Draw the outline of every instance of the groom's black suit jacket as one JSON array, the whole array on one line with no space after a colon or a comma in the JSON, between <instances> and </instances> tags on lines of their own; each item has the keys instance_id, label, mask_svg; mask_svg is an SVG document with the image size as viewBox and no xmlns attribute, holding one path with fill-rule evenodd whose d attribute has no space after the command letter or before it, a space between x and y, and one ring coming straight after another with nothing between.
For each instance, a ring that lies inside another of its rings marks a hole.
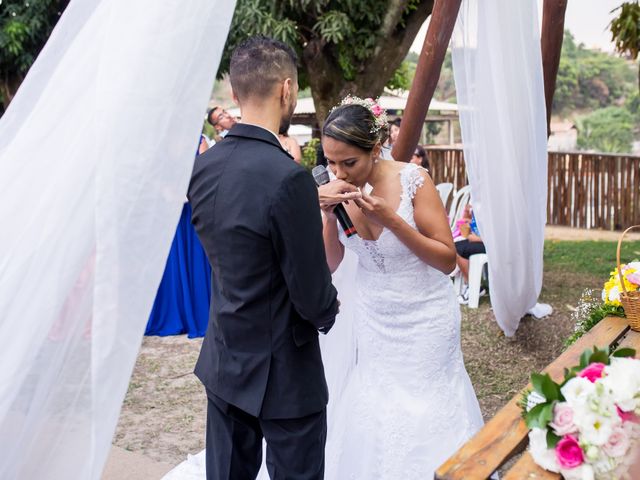
<instances>
[{"instance_id":1,"label":"groom's black suit jacket","mask_svg":"<svg viewBox=\"0 0 640 480\"><path fill-rule=\"evenodd\" d=\"M315 184L310 174L292 160L271 132L253 125L236 124L223 140L196 159L188 194L192 209L192 221L212 266L212 292L209 324L195 372L210 393L254 416L267 419L297 418L321 411L329 400L318 340L318 329L327 330L332 326L338 310L337 294L327 266L322 237L322 227Z\"/></svg>"}]
</instances>

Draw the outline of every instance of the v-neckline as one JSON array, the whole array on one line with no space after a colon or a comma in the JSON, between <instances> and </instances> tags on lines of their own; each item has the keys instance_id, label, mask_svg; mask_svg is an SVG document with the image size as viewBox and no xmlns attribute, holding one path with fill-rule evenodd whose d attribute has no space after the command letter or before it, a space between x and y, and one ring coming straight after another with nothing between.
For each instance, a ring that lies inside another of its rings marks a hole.
<instances>
[{"instance_id":1,"label":"v-neckline","mask_svg":"<svg viewBox=\"0 0 640 480\"><path fill-rule=\"evenodd\" d=\"M407 167L412 164L408 163L398 171L398 175L400 182L401 188L400 199L397 207L394 211L395 214L398 214L404 200L405 195L404 186L402 178L402 174L407 168ZM384 233L388 230L386 226L382 226L382 228L376 238L372 239L365 238L360 235L360 233L356 233L360 239L364 242L375 243L379 241Z\"/></svg>"}]
</instances>

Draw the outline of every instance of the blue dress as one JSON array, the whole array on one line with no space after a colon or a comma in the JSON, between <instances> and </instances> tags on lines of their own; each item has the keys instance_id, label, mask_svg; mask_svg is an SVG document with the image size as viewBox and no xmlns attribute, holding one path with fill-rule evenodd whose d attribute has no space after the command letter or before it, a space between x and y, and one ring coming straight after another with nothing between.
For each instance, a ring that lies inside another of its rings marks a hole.
<instances>
[{"instance_id":1,"label":"blue dress","mask_svg":"<svg viewBox=\"0 0 640 480\"><path fill-rule=\"evenodd\" d=\"M144 335L168 336L186 333L189 338L201 337L205 335L208 323L211 292L211 267L191 222L191 206L185 202L163 274Z\"/></svg>"}]
</instances>

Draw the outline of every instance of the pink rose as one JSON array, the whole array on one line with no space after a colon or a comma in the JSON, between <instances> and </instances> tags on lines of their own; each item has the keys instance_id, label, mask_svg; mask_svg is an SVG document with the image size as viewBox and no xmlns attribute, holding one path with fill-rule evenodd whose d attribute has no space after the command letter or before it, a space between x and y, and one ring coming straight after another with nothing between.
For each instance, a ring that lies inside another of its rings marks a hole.
<instances>
[{"instance_id":1,"label":"pink rose","mask_svg":"<svg viewBox=\"0 0 640 480\"><path fill-rule=\"evenodd\" d=\"M573 421L573 409L566 403L557 403L554 408L554 417L552 423L549 424L554 430L557 435L562 436L577 432L579 430Z\"/></svg>"},{"instance_id":2,"label":"pink rose","mask_svg":"<svg viewBox=\"0 0 640 480\"><path fill-rule=\"evenodd\" d=\"M372 106L372 112L376 117L382 114L384 110L377 104Z\"/></svg>"},{"instance_id":3,"label":"pink rose","mask_svg":"<svg viewBox=\"0 0 640 480\"><path fill-rule=\"evenodd\" d=\"M602 378L605 365L602 363L596 362L589 365L580 372L578 373L578 377L586 378L592 383L601 378Z\"/></svg>"},{"instance_id":4,"label":"pink rose","mask_svg":"<svg viewBox=\"0 0 640 480\"><path fill-rule=\"evenodd\" d=\"M630 439L626 430L621 427L616 427L605 444L602 448L607 455L611 457L623 457L629 448L630 444Z\"/></svg>"},{"instance_id":5,"label":"pink rose","mask_svg":"<svg viewBox=\"0 0 640 480\"><path fill-rule=\"evenodd\" d=\"M626 422L639 423L639 420L637 416L633 411L629 412L626 412L620 409L620 407L616 405L617 412L620 418L623 422L623 423Z\"/></svg>"},{"instance_id":6,"label":"pink rose","mask_svg":"<svg viewBox=\"0 0 640 480\"><path fill-rule=\"evenodd\" d=\"M570 434L561 439L555 447L556 459L561 468L571 469L580 466L584 460L584 456L582 451L576 438Z\"/></svg>"},{"instance_id":7,"label":"pink rose","mask_svg":"<svg viewBox=\"0 0 640 480\"><path fill-rule=\"evenodd\" d=\"M364 99L366 101L364 102L374 103L374 100L370 97L368 97Z\"/></svg>"},{"instance_id":8,"label":"pink rose","mask_svg":"<svg viewBox=\"0 0 640 480\"><path fill-rule=\"evenodd\" d=\"M632 283L640 286L640 274L637 270L636 272L630 274L626 277L628 281Z\"/></svg>"}]
</instances>

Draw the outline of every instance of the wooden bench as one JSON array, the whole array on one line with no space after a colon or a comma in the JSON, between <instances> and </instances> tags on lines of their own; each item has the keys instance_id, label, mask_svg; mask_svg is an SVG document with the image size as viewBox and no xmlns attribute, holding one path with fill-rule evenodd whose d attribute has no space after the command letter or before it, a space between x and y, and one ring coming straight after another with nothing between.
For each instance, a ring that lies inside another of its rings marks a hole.
<instances>
[{"instance_id":1,"label":"wooden bench","mask_svg":"<svg viewBox=\"0 0 640 480\"><path fill-rule=\"evenodd\" d=\"M471 439L435 471L435 480L463 480L486 479L510 459L524 450L528 443L528 430L522 418L518 403L521 397L519 392ZM640 353L640 333L630 330L625 319L617 317L606 317L544 369L554 381L560 381L564 375L564 368L578 365L580 354L587 348L607 346L611 347L624 346L634 348ZM525 452L515 464L502 476L502 480L539 479L551 480L561 478L558 474L547 472L536 465L529 453Z\"/></svg>"}]
</instances>

